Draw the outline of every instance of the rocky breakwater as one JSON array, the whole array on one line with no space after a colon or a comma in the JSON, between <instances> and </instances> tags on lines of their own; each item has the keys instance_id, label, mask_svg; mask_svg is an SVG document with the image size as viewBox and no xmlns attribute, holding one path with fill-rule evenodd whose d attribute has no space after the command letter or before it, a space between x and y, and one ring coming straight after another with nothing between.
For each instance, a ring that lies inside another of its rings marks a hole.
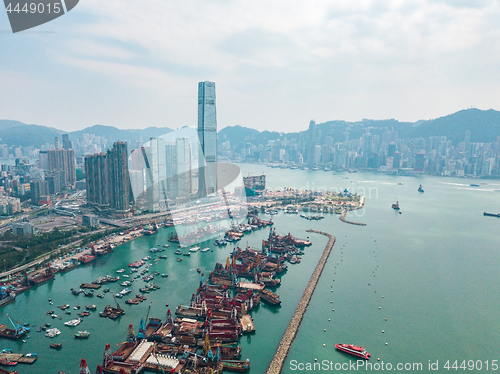
<instances>
[{"instance_id":1,"label":"rocky breakwater","mask_svg":"<svg viewBox=\"0 0 500 374\"><path fill-rule=\"evenodd\" d=\"M278 347L277 351L266 373L267 374L277 374L281 373L282 369L290 348L295 338L306 310L308 306L318 282L328 258L332 250L336 240L333 235L321 231L313 230L306 230L309 232L325 235L329 238L328 242L320 259L303 294L301 299L298 304L297 308Z\"/></svg>"}]
</instances>

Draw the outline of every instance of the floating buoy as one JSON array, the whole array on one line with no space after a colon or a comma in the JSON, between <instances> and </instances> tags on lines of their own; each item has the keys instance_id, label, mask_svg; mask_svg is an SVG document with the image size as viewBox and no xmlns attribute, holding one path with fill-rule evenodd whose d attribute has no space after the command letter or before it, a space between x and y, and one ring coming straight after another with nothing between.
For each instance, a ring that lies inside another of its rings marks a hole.
<instances>
[{"instance_id":1,"label":"floating buoy","mask_svg":"<svg viewBox=\"0 0 500 374\"><path fill-rule=\"evenodd\" d=\"M333 312L335 309L332 309Z\"/></svg>"},{"instance_id":2,"label":"floating buoy","mask_svg":"<svg viewBox=\"0 0 500 374\"><path fill-rule=\"evenodd\" d=\"M317 361L316 357L314 360L315 361Z\"/></svg>"},{"instance_id":3,"label":"floating buoy","mask_svg":"<svg viewBox=\"0 0 500 374\"><path fill-rule=\"evenodd\" d=\"M385 345L388 345L388 343L385 343Z\"/></svg>"},{"instance_id":4,"label":"floating buoy","mask_svg":"<svg viewBox=\"0 0 500 374\"><path fill-rule=\"evenodd\" d=\"M385 321L387 321L387 318L385 318Z\"/></svg>"},{"instance_id":5,"label":"floating buoy","mask_svg":"<svg viewBox=\"0 0 500 374\"><path fill-rule=\"evenodd\" d=\"M331 319L328 319L328 321L331 321Z\"/></svg>"},{"instance_id":6,"label":"floating buoy","mask_svg":"<svg viewBox=\"0 0 500 374\"><path fill-rule=\"evenodd\" d=\"M384 329L383 331L382 329L382 333L385 333Z\"/></svg>"},{"instance_id":7,"label":"floating buoy","mask_svg":"<svg viewBox=\"0 0 500 374\"><path fill-rule=\"evenodd\" d=\"M378 308L381 309L381 307Z\"/></svg>"},{"instance_id":8,"label":"floating buoy","mask_svg":"<svg viewBox=\"0 0 500 374\"><path fill-rule=\"evenodd\" d=\"M333 290L330 291L333 292Z\"/></svg>"},{"instance_id":9,"label":"floating buoy","mask_svg":"<svg viewBox=\"0 0 500 374\"><path fill-rule=\"evenodd\" d=\"M330 303L333 303L333 301L330 301Z\"/></svg>"},{"instance_id":10,"label":"floating buoy","mask_svg":"<svg viewBox=\"0 0 500 374\"><path fill-rule=\"evenodd\" d=\"M384 298L383 294L382 297L383 298Z\"/></svg>"},{"instance_id":11,"label":"floating buoy","mask_svg":"<svg viewBox=\"0 0 500 374\"><path fill-rule=\"evenodd\" d=\"M380 358L377 358L378 361L380 361Z\"/></svg>"},{"instance_id":12,"label":"floating buoy","mask_svg":"<svg viewBox=\"0 0 500 374\"><path fill-rule=\"evenodd\" d=\"M323 348L324 347L327 345L323 344Z\"/></svg>"},{"instance_id":13,"label":"floating buoy","mask_svg":"<svg viewBox=\"0 0 500 374\"><path fill-rule=\"evenodd\" d=\"M324 332L326 332L326 329L324 329Z\"/></svg>"}]
</instances>

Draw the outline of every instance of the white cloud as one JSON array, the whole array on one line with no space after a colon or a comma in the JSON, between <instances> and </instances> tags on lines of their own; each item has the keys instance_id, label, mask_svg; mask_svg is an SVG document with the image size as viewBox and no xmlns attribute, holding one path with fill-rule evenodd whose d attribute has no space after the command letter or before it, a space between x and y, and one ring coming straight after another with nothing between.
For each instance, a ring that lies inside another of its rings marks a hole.
<instances>
[{"instance_id":1,"label":"white cloud","mask_svg":"<svg viewBox=\"0 0 500 374\"><path fill-rule=\"evenodd\" d=\"M491 93L497 91L500 74L497 65L500 58L500 4L494 0L460 1L456 0L314 1L257 0L253 1L192 0L183 2L149 1L85 0L73 12L83 15L65 35L63 47L52 48L54 60L97 81L101 80L113 91L124 91L141 99L157 97L170 101L168 114L161 108L148 107L148 125L161 124L167 114L176 123L192 123L196 117L196 83L201 80L214 80L217 84L219 122L221 126L237 124L265 128L300 130L306 126L310 117L319 121L332 119L391 118L414 120L444 115L473 104L487 109L496 105ZM131 116L123 115L124 127Z\"/></svg>"}]
</instances>

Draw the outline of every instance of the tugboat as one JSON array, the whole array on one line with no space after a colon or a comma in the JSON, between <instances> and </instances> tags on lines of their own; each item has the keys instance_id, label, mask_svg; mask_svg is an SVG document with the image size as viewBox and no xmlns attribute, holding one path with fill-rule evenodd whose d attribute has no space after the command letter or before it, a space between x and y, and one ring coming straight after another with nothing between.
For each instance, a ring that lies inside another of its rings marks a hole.
<instances>
[{"instance_id":1,"label":"tugboat","mask_svg":"<svg viewBox=\"0 0 500 374\"><path fill-rule=\"evenodd\" d=\"M355 346L351 344L336 344L335 347L339 350L346 353L362 358L368 360L370 357L370 355L363 347Z\"/></svg>"},{"instance_id":2,"label":"tugboat","mask_svg":"<svg viewBox=\"0 0 500 374\"><path fill-rule=\"evenodd\" d=\"M418 189L418 193L419 192L423 193L424 191L423 187L422 186L421 184Z\"/></svg>"}]
</instances>

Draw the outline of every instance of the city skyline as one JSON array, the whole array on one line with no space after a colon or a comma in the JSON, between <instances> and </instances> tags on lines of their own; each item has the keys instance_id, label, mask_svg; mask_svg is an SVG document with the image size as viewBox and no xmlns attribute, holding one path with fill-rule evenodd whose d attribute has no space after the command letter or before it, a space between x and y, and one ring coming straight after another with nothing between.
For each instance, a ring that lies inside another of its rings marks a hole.
<instances>
[{"instance_id":1,"label":"city skyline","mask_svg":"<svg viewBox=\"0 0 500 374\"><path fill-rule=\"evenodd\" d=\"M404 122L434 118L466 108L499 109L496 99L500 74L496 66L500 56L500 42L497 37L500 8L494 0L466 3L453 1L363 2L350 4L321 2L312 8L305 4L277 1L246 4L206 4L201 2L187 10L184 5L155 2L146 11L137 4L122 6L90 0L81 4L70 13L31 32L3 35L0 41L4 57L0 63L0 74L6 94L0 117L59 128L70 131L98 124L129 128L141 128L152 126L176 128L196 124L194 82L204 79L218 82L219 110L219 128L236 125L278 131L299 129L313 117L319 123L329 120L342 119L349 120L395 118ZM6 12L0 12L0 26L9 29ZM140 12L144 18L133 17Z\"/></svg>"}]
</instances>

